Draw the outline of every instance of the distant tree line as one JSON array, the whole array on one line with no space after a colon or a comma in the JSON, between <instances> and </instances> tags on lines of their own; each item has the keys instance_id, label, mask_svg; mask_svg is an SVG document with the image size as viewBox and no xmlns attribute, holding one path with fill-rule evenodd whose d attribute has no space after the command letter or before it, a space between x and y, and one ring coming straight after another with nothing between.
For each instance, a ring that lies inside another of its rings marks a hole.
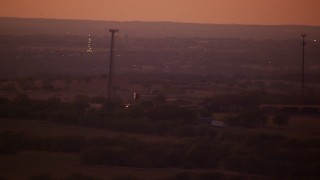
<instances>
[{"instance_id":1,"label":"distant tree line","mask_svg":"<svg viewBox=\"0 0 320 180\"><path fill-rule=\"evenodd\" d=\"M74 98L72 102L62 102L59 98L53 97L46 100L42 100L30 99L28 95L24 94L20 94L16 98L12 99L0 98L0 118L23 119L29 119L47 121L65 124L71 124L90 127L96 127L120 131L147 134L189 136L202 136L204 133L203 128L208 125L200 121L198 117L213 117L213 113L218 112L227 112L230 114L223 119L228 126L250 127L263 126L267 120L267 116L265 112L258 108L259 100L256 96L261 96L258 94L235 94L228 96L215 97L204 100L203 106L195 109L184 107L174 103L165 103L161 98L155 102L149 101L144 101L137 105L130 106L125 108L121 100L108 104L106 98L102 97L90 97L83 95L79 95ZM284 126L288 123L289 115L282 113L277 115L273 118L274 123L280 126ZM90 105L94 103L98 103L103 106L96 108ZM211 131L208 126L206 131Z\"/></svg>"},{"instance_id":2,"label":"distant tree line","mask_svg":"<svg viewBox=\"0 0 320 180\"><path fill-rule=\"evenodd\" d=\"M155 105L147 103L144 105L127 108L120 102L116 102L108 105L105 97L91 97L78 95L71 103L62 102L59 98L50 98L47 100L40 100L30 99L26 94L22 94L11 100L3 98L0 98L0 114L1 118L18 119L29 119L54 122L56 123L71 124L89 127L95 127L127 132L153 134L161 135L194 136L202 136L203 134L210 133L211 129L197 120L197 111L182 108L176 105L164 104ZM99 103L103 105L101 108L95 108L90 106L91 103ZM205 131L202 129L208 129Z\"/></svg>"},{"instance_id":3,"label":"distant tree line","mask_svg":"<svg viewBox=\"0 0 320 180\"><path fill-rule=\"evenodd\" d=\"M290 105L291 104L295 105L299 104L312 105L318 105L320 102L320 96L317 94L309 94L304 96L304 103L301 99L301 94L289 93L272 93L262 90L255 90L253 91L245 91L234 93L229 93L217 95L210 97L204 99L203 104L209 108L215 111L228 111L228 109L219 109L219 107L236 107L244 108L249 107L257 107L262 104L286 104ZM231 112L233 110L242 110L240 109L233 109L231 108Z\"/></svg>"}]
</instances>

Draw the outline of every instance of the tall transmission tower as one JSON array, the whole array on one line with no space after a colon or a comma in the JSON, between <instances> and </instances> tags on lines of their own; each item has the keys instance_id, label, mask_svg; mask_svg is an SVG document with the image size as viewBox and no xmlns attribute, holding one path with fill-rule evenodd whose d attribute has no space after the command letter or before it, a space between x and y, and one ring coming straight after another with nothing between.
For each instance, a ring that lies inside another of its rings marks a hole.
<instances>
[{"instance_id":1,"label":"tall transmission tower","mask_svg":"<svg viewBox=\"0 0 320 180\"><path fill-rule=\"evenodd\" d=\"M305 42L305 37L308 35L304 34L300 34L300 35L302 38L302 64L301 79L301 92L302 100L304 100L304 72L305 74L304 70L305 52L305 47L306 43Z\"/></svg>"},{"instance_id":2,"label":"tall transmission tower","mask_svg":"<svg viewBox=\"0 0 320 180\"><path fill-rule=\"evenodd\" d=\"M120 30L117 29L110 29L109 31L111 34L111 43L110 56L109 73L108 87L108 91L107 98L108 104L110 104L112 92L111 93L112 89L112 85L113 71L113 64L114 48L114 34Z\"/></svg>"}]
</instances>

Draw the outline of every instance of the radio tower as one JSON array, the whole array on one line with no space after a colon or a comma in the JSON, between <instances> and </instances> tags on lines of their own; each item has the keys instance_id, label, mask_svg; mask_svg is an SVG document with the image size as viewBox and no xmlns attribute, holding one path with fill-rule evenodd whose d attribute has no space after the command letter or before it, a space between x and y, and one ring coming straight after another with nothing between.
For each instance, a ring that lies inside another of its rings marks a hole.
<instances>
[{"instance_id":1,"label":"radio tower","mask_svg":"<svg viewBox=\"0 0 320 180\"><path fill-rule=\"evenodd\" d=\"M112 86L113 70L113 63L114 49L113 51L114 45L114 35L117 31L118 32L120 31L116 29L110 29L109 32L111 32L111 44L110 57L109 72L108 89L107 99L109 106L110 104L111 96Z\"/></svg>"}]
</instances>

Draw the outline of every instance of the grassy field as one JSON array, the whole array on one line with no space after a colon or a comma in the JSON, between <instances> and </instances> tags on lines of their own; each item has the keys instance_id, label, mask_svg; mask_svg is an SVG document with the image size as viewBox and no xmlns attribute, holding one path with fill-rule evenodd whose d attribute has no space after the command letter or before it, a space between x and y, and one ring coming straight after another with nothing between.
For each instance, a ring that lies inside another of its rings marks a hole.
<instances>
[{"instance_id":1,"label":"grassy field","mask_svg":"<svg viewBox=\"0 0 320 180\"><path fill-rule=\"evenodd\" d=\"M117 180L121 179L124 180L139 179L143 180L158 179L166 179L171 178L179 174L187 173L197 175L205 173L223 173L228 176L242 177L243 174L230 171L220 171L200 169L188 169L166 168L135 168L125 167L103 166L94 166L82 165L78 154L66 153L45 152L39 151L26 151L14 156L10 155L0 155L0 178L4 178L10 180L19 180L41 175L49 175L57 179L61 179L74 174L80 174L103 179L108 180ZM269 180L273 178L267 176L263 176L246 174L247 179L254 179Z\"/></svg>"},{"instance_id":2,"label":"grassy field","mask_svg":"<svg viewBox=\"0 0 320 180\"><path fill-rule=\"evenodd\" d=\"M25 133L30 136L37 137L46 137L77 136L81 136L89 138L94 137L112 137L110 138L121 137L134 138L145 141L173 141L178 139L171 137L156 136L141 134L128 133L124 132L112 131L104 129L93 128L85 127L70 125L51 123L47 121L20 120L4 119L0 119L0 132L5 131L11 131L21 133Z\"/></svg>"},{"instance_id":3,"label":"grassy field","mask_svg":"<svg viewBox=\"0 0 320 180\"><path fill-rule=\"evenodd\" d=\"M7 179L25 179L37 175L49 174L56 178L62 178L74 173L79 173L104 179L113 179L117 177L128 177L132 176L141 179L150 179L150 177L165 178L187 170L179 169L147 169L101 166L90 166L82 165L81 163L79 154L73 153L62 153L38 151L24 151L19 153L16 155L0 155L0 178L4 177ZM57 124L43 121L23 120L16 120L0 119L0 132L6 131L21 132L25 133L30 136L37 137L52 137L75 136L81 136L89 138L94 137L107 137L114 138L118 137L129 138L133 138L148 142L153 141L174 141L178 140L177 138L145 135L120 132L110 131L102 129Z\"/></svg>"},{"instance_id":4,"label":"grassy field","mask_svg":"<svg viewBox=\"0 0 320 180\"><path fill-rule=\"evenodd\" d=\"M150 177L164 178L172 176L180 172L187 171L180 169L159 169L127 168L121 167L99 166L86 166L81 164L80 159L76 154L66 153L56 153L48 152L28 151L26 152L22 152L17 155L13 156L5 155L0 155L0 172L1 176L10 179L25 179L37 175L49 174L56 178L62 178L74 173L79 173L90 176L97 177L104 179L113 179L117 177L137 177L140 179L150 179ZM193 171L197 172L196 170Z\"/></svg>"},{"instance_id":5,"label":"grassy field","mask_svg":"<svg viewBox=\"0 0 320 180\"><path fill-rule=\"evenodd\" d=\"M136 168L108 166L92 166L82 164L78 153L70 153L38 151L22 151L15 155L0 155L0 178L13 179L25 179L37 175L49 174L58 179L66 177L74 173L79 173L104 179L115 179L119 177L125 177L122 179L130 179L130 177L136 177L139 179L164 179L185 172L196 174L210 172L209 170L189 169L153 168ZM87 138L98 137L98 136L114 138L118 137L133 138L143 141L150 142L173 141L182 141L183 139L177 137L159 136L137 134L112 131L103 129L91 128L53 123L44 121L24 120L18 120L0 119L0 132L6 131L23 132L30 136L37 137L53 137L76 136L82 136ZM270 116L266 127L256 128L234 128L230 127L222 128L215 128L219 136L226 132L232 132L237 135L246 134L259 133L263 132L275 134L281 134L286 135L291 138L311 139L320 137L320 122L318 117L310 116L292 116L287 126L283 128L278 128L271 120ZM251 177L251 179L271 179L267 177L253 176L246 174L246 177ZM233 172L223 172L224 174L241 175L241 173ZM221 118L222 114L217 116Z\"/></svg>"}]
</instances>

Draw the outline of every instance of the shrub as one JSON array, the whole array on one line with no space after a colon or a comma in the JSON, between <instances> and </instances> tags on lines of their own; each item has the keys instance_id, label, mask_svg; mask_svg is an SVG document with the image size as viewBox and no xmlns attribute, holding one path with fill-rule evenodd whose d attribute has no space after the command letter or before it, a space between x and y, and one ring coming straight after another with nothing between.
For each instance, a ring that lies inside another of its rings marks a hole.
<instances>
[{"instance_id":1,"label":"shrub","mask_svg":"<svg viewBox=\"0 0 320 180\"><path fill-rule=\"evenodd\" d=\"M278 127L287 125L289 120L289 116L285 114L281 113L277 114L272 118L274 119L272 119L274 123L278 125Z\"/></svg>"},{"instance_id":2,"label":"shrub","mask_svg":"<svg viewBox=\"0 0 320 180\"><path fill-rule=\"evenodd\" d=\"M81 161L85 164L94 164L107 165L124 166L128 165L129 154L128 150L127 150L123 148L106 148L92 147L94 148L90 148L83 152L81 156Z\"/></svg>"},{"instance_id":3,"label":"shrub","mask_svg":"<svg viewBox=\"0 0 320 180\"><path fill-rule=\"evenodd\" d=\"M220 156L219 152L216 152L214 147L212 143L207 141L203 141L196 144L187 151L185 155L185 165L186 167L195 168L211 168L218 167L220 163L220 159L217 157Z\"/></svg>"},{"instance_id":4,"label":"shrub","mask_svg":"<svg viewBox=\"0 0 320 180\"><path fill-rule=\"evenodd\" d=\"M247 109L249 110L245 110L233 116L230 116L226 118L226 122L231 126L252 127L254 127L259 125L263 125L266 123L267 119L266 115L260 110L258 109Z\"/></svg>"},{"instance_id":5,"label":"shrub","mask_svg":"<svg viewBox=\"0 0 320 180\"><path fill-rule=\"evenodd\" d=\"M22 136L21 134L17 134L10 131L8 131L0 133L0 154L10 154L12 155L17 154L21 147L22 143Z\"/></svg>"}]
</instances>

